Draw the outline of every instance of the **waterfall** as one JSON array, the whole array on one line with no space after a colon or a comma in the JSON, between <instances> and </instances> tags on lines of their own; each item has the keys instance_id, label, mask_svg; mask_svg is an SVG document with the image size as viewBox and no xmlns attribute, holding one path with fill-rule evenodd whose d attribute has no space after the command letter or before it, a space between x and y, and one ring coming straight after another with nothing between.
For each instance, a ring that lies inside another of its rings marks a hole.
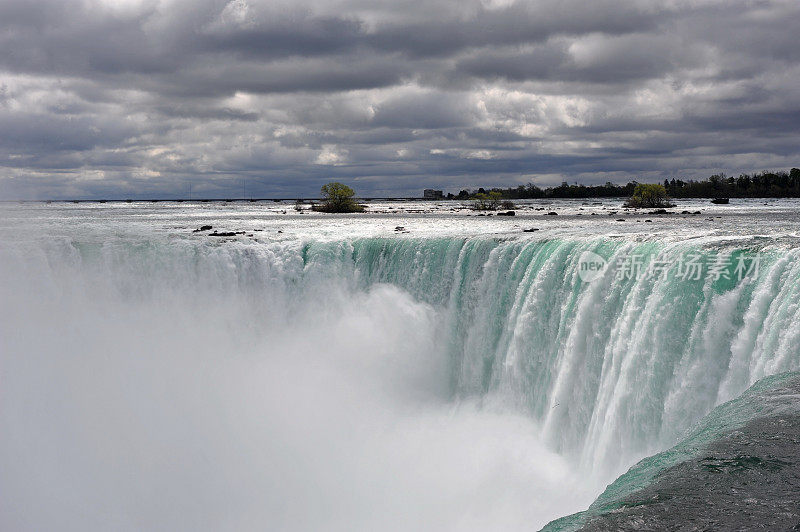
<instances>
[{"instance_id":1,"label":"waterfall","mask_svg":"<svg viewBox=\"0 0 800 532\"><path fill-rule=\"evenodd\" d=\"M444 480L420 470L401 487L412 502L422 481L437 497L466 479L458 464L471 463L493 487L502 484L493 471L535 471L534 493L561 483L578 487L584 474L598 481L561 509L546 498L518 515L495 504L464 518L464 526L539 524L586 504L604 484L641 457L672 446L693 423L764 376L800 368L800 250L775 246L625 240L621 238L548 240L484 237L456 238L371 238L331 241L209 241L201 238L129 235L89 240L43 236L0 244L0 328L4 374L0 420L18 436L0 445L4 455L64 472L49 489L66 490L77 469L94 476L76 480L99 499L95 511L118 503L103 498L103 490L147 503L147 510L171 527L208 526L204 512L239 486L264 495L266 501L257 513L246 500L225 500L242 510L241 516L213 513L220 528L259 526L270 515L275 528L347 528L361 512L355 504L376 495L364 486L399 489L389 478L373 478L362 461L402 478L403 468L416 461L408 449L426 448L428 467L444 467ZM197 493L177 503L174 515L147 498L147 487L162 471L175 488L191 483ZM33 505L39 495L24 491L26 472L5 460L1 465L16 485L0 484L14 502ZM369 527L407 504L375 498L373 513L356 522ZM706 267L725 264L716 274L690 278L674 275L687 256ZM587 251L607 264L596 278L587 282L579 274ZM495 453L485 469L464 443L471 438ZM139 481L123 490L103 467L117 467ZM320 505L308 515L277 492ZM735 264L744 256L759 267L738 279ZM646 275L620 274L633 256ZM437 508L457 503L439 500L417 525L429 524ZM459 427L442 439L430 435L447 422ZM63 510L77 503L65 492L57 497ZM160 456L162 462L139 455L135 444ZM514 489L530 498L524 474ZM341 492L343 482L358 486L351 498ZM441 527L455 527L450 514L443 509ZM419 416L428 420L424 430L410 423ZM191 449L182 459L174 456L177 448ZM214 478L215 488L203 484L203 475ZM320 451L313 438L331 443Z\"/></svg>"},{"instance_id":2,"label":"waterfall","mask_svg":"<svg viewBox=\"0 0 800 532\"><path fill-rule=\"evenodd\" d=\"M363 289L378 283L390 283L437 308L444 318L442 331L451 364L452 393L459 398L474 397L502 401L520 408L540 423L545 437L558 452L575 454L588 464L617 466L616 461L650 453L669 444L716 405L735 397L760 377L796 368L800 362L800 267L797 250L708 248L687 244L638 243L607 239L585 242L482 239L368 240L307 245L303 250L306 272L346 267L348 281ZM618 269L608 268L601 277L588 283L579 278L579 259L586 250L596 253L614 264L633 256L643 259L642 270L656 257L671 269L656 274L624 277ZM702 265L725 264L725 275L683 279L675 275L680 260L689 255ZM758 269L747 275L735 276L736 259L746 252L759 259Z\"/></svg>"}]
</instances>

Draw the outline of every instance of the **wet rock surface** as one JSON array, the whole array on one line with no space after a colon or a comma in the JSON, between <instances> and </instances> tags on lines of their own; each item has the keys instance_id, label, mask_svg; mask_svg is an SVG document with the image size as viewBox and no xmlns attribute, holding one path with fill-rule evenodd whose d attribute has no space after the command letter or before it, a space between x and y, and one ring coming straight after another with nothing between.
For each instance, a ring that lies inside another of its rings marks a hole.
<instances>
[{"instance_id":1,"label":"wet rock surface","mask_svg":"<svg viewBox=\"0 0 800 532\"><path fill-rule=\"evenodd\" d=\"M209 233L208 236L219 237L229 237L246 234L244 233L246 232L242 231L220 232L214 231L216 232Z\"/></svg>"},{"instance_id":2,"label":"wet rock surface","mask_svg":"<svg viewBox=\"0 0 800 532\"><path fill-rule=\"evenodd\" d=\"M700 455L662 471L652 484L624 498L620 505L588 520L580 530L588 531L679 530L800 530L800 414L787 414L756 419L707 446ZM800 394L800 380L793 383Z\"/></svg>"}]
</instances>

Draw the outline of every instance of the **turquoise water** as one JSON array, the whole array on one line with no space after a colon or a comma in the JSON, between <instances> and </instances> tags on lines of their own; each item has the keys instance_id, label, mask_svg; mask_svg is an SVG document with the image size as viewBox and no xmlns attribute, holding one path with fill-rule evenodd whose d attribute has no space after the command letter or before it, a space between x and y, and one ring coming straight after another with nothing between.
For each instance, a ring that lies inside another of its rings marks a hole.
<instances>
[{"instance_id":1,"label":"turquoise water","mask_svg":"<svg viewBox=\"0 0 800 532\"><path fill-rule=\"evenodd\" d=\"M573 453L590 462L608 464L614 456L646 453L675 438L716 404L732 398L763 376L794 368L798 362L797 324L800 277L795 251L722 248L710 250L681 244L627 243L616 240L527 242L490 239L447 239L413 240L371 239L306 245L303 250L305 272L336 269L336 275L362 290L381 282L402 287L419 300L438 306L446 317L443 330L452 363L454 396L486 395L516 404L541 423L546 436L558 451ZM671 265L671 270L636 279L620 279L613 267L591 284L578 279L578 258L588 249L612 262L628 255L642 256L645 264L657 256ZM712 263L719 257L732 257L720 278L685 279L676 277L681 256L696 254L704 265ZM735 272L738 256L759 256L759 270L738 280Z\"/></svg>"}]
</instances>

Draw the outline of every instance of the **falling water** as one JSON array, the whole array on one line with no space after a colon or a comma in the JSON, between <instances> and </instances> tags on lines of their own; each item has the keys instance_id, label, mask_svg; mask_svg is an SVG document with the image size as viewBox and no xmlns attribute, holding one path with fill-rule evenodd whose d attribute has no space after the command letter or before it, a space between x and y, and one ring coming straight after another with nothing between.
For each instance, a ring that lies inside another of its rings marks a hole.
<instances>
[{"instance_id":1,"label":"falling water","mask_svg":"<svg viewBox=\"0 0 800 532\"><path fill-rule=\"evenodd\" d=\"M640 458L673 445L690 426L717 405L738 395L759 378L800 367L800 263L797 249L609 238L532 239L488 237L366 238L329 240L223 241L110 230L97 239L41 234L0 244L0 372L0 528L17 530L148 529L528 529L587 506L604 486ZM733 275L686 280L667 273L627 277L611 266L590 283L579 277L580 256L590 250L613 266L632 256L675 263L690 254L707 263L757 252L760 268L740 280Z\"/></svg>"}]
</instances>

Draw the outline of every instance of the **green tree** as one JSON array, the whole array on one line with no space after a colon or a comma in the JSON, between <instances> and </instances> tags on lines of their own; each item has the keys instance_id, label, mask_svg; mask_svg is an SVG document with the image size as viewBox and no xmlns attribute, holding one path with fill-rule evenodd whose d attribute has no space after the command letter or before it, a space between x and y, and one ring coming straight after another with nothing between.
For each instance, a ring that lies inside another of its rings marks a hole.
<instances>
[{"instance_id":1,"label":"green tree","mask_svg":"<svg viewBox=\"0 0 800 532\"><path fill-rule=\"evenodd\" d=\"M502 193L498 191L492 190L487 193L485 192L478 192L473 197L474 202L473 205L474 209L479 210L497 210L502 199Z\"/></svg>"},{"instance_id":2,"label":"green tree","mask_svg":"<svg viewBox=\"0 0 800 532\"><path fill-rule=\"evenodd\" d=\"M646 208L659 207L670 207L675 206L670 203L665 187L659 184L637 184L631 196L625 205L629 207L642 207Z\"/></svg>"},{"instance_id":3,"label":"green tree","mask_svg":"<svg viewBox=\"0 0 800 532\"><path fill-rule=\"evenodd\" d=\"M350 212L360 212L364 210L364 207L358 204L355 199L355 191L348 186L338 182L332 182L326 184L321 187L321 191L323 198L323 203L319 206L315 206L315 210L325 212L345 213Z\"/></svg>"}]
</instances>

